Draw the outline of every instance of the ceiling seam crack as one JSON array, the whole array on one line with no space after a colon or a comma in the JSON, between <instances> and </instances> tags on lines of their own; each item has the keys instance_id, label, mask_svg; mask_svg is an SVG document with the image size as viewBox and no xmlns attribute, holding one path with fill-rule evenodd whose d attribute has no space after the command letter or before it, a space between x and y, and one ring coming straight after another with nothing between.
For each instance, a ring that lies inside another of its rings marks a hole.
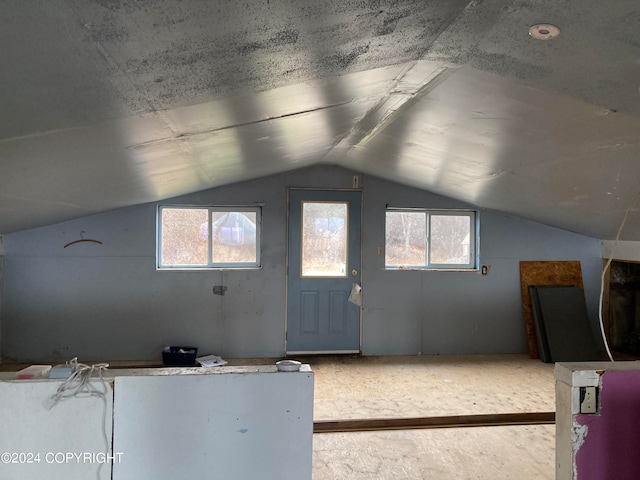
<instances>
[{"instance_id":1,"label":"ceiling seam crack","mask_svg":"<svg viewBox=\"0 0 640 480\"><path fill-rule=\"evenodd\" d=\"M422 64L419 60L409 64L394 78L387 93L380 97L374 106L367 111L344 138L331 147L320 161L324 161L329 157L334 157L339 151L345 150L343 157L346 157L352 149L364 146L369 141L393 122L400 112L405 111L439 85L456 69L441 65L429 73L417 89L402 85L402 81L418 66ZM373 126L369 125L374 122Z\"/></svg>"},{"instance_id":2,"label":"ceiling seam crack","mask_svg":"<svg viewBox=\"0 0 640 480\"><path fill-rule=\"evenodd\" d=\"M258 120L219 127L201 131L177 133L172 137L149 141L127 146L128 150L160 143L186 139L217 133L236 128L240 128L248 126L255 125L276 120L284 119L321 111L338 107L354 103L354 99L333 104L285 114L268 117Z\"/></svg>"}]
</instances>

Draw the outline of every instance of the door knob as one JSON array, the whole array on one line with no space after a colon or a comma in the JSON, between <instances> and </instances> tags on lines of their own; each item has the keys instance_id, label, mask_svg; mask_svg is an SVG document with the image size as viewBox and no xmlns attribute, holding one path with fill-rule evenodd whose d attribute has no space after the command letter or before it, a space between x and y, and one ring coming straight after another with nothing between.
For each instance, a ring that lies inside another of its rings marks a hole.
<instances>
[{"instance_id":1,"label":"door knob","mask_svg":"<svg viewBox=\"0 0 640 480\"><path fill-rule=\"evenodd\" d=\"M352 273L353 276L355 276L359 273L358 272L356 269L353 269L351 273Z\"/></svg>"}]
</instances>

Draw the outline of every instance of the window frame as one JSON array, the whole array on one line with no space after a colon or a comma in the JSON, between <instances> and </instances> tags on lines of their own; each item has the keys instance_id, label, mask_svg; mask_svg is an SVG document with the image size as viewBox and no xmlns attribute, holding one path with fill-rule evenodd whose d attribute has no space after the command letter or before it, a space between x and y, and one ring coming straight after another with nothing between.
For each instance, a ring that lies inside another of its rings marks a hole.
<instances>
[{"instance_id":1,"label":"window frame","mask_svg":"<svg viewBox=\"0 0 640 480\"><path fill-rule=\"evenodd\" d=\"M191 271L214 270L237 269L258 269L262 268L261 260L262 240L262 205L173 205L158 205L156 215L156 269L160 271L185 270ZM167 265L162 264L162 212L166 209L180 209L184 210L201 209L207 211L208 234L207 235L207 247L208 263L195 265L191 264ZM212 245L213 237L212 230L213 226L212 217L214 212L252 212L256 214L256 262L214 262L212 256Z\"/></svg>"},{"instance_id":2,"label":"window frame","mask_svg":"<svg viewBox=\"0 0 640 480\"><path fill-rule=\"evenodd\" d=\"M388 206L385 210L385 251L384 266L385 270L416 270L439 271L462 271L467 272L471 271L475 272L479 270L480 216L479 211L471 209L443 209L400 207L392 207ZM386 256L387 244L387 214L391 212L425 213L425 222L425 261L424 265L399 265L387 264ZM436 215L453 216L462 216L469 217L470 228L469 243L469 262L465 264L453 264L431 263L431 217Z\"/></svg>"}]
</instances>

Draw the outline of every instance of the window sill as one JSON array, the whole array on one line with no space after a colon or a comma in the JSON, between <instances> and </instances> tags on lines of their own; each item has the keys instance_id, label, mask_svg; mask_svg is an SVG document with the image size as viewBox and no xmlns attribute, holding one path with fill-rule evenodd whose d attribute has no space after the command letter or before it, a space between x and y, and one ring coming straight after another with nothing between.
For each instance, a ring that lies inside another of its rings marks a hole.
<instances>
[{"instance_id":1,"label":"window sill","mask_svg":"<svg viewBox=\"0 0 640 480\"><path fill-rule=\"evenodd\" d=\"M475 273L479 273L482 271L478 268L461 268L457 269L453 268L425 268L409 267L405 268L397 267L386 267L382 270L389 271L408 271L431 272L460 272Z\"/></svg>"},{"instance_id":2,"label":"window sill","mask_svg":"<svg viewBox=\"0 0 640 480\"><path fill-rule=\"evenodd\" d=\"M251 266L249 267L200 267L196 268L182 267L156 267L156 271L161 272L200 272L223 271L232 271L239 270L243 271L250 270L262 270L263 266Z\"/></svg>"}]
</instances>

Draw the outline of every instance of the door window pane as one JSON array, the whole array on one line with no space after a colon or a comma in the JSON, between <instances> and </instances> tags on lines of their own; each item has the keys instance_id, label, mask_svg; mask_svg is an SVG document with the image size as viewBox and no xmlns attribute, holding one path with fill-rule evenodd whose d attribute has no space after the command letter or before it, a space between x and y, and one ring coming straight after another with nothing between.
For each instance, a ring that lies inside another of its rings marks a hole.
<instances>
[{"instance_id":1,"label":"door window pane","mask_svg":"<svg viewBox=\"0 0 640 480\"><path fill-rule=\"evenodd\" d=\"M347 246L348 204L344 202L302 202L302 238L301 261L301 276L306 277L310 276L323 277L346 277L347 253Z\"/></svg>"}]
</instances>

